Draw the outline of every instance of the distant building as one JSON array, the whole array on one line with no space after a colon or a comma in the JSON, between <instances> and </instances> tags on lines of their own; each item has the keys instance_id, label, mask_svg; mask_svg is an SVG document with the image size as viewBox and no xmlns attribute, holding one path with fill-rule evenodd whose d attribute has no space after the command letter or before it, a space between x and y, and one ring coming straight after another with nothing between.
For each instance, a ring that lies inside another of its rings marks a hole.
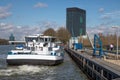
<instances>
[{"instance_id":1,"label":"distant building","mask_svg":"<svg viewBox=\"0 0 120 80\"><path fill-rule=\"evenodd\" d=\"M13 34L11 34L9 38L9 41L15 41L15 38Z\"/></svg>"},{"instance_id":2,"label":"distant building","mask_svg":"<svg viewBox=\"0 0 120 80\"><path fill-rule=\"evenodd\" d=\"M66 15L66 27L72 36L72 37L76 37L81 35L85 35L86 33L86 11L85 10L74 7L72 8L67 8L66 10L67 14Z\"/></svg>"}]
</instances>

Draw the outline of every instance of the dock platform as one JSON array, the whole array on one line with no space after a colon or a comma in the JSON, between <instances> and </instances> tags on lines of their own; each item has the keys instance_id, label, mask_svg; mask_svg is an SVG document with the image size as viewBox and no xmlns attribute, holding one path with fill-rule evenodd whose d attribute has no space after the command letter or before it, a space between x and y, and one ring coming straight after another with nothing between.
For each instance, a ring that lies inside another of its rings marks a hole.
<instances>
[{"instance_id":1,"label":"dock platform","mask_svg":"<svg viewBox=\"0 0 120 80\"><path fill-rule=\"evenodd\" d=\"M69 48L65 49L66 51L77 64L82 71L83 69L83 73L84 71L86 75L92 80L117 80L117 79L119 80L120 76L120 65L112 63L115 61L112 62L108 60L105 58L97 58L93 56L92 56L91 52L89 55L88 52L84 51L78 51L71 49L67 49ZM120 63L120 62L118 59L117 61Z\"/></svg>"}]
</instances>

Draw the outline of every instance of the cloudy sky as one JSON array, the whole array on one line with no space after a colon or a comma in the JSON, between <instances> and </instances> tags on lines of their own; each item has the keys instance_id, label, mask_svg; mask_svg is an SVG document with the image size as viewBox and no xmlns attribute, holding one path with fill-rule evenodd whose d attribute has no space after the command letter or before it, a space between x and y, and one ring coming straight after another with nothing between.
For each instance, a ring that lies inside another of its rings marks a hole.
<instances>
[{"instance_id":1,"label":"cloudy sky","mask_svg":"<svg viewBox=\"0 0 120 80\"><path fill-rule=\"evenodd\" d=\"M0 0L0 38L3 38L8 39L11 33L13 33L15 36L17 40L22 40L26 34L27 35L41 33L46 29L51 27L55 29L56 29L62 26L66 27L66 8L71 7L77 7L86 10L87 14L86 15L86 25L88 33L93 35L94 33L98 33L100 32L105 34L106 33L111 33L115 32L115 29L112 28L112 26L120 26L120 0Z\"/></svg>"}]
</instances>

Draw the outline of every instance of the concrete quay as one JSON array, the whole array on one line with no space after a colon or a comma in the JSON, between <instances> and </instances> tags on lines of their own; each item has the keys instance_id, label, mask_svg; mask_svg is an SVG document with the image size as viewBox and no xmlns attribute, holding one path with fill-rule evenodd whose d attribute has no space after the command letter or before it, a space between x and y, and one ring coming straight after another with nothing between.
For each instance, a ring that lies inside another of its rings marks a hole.
<instances>
[{"instance_id":1,"label":"concrete quay","mask_svg":"<svg viewBox=\"0 0 120 80\"><path fill-rule=\"evenodd\" d=\"M76 63L79 67L90 79L91 80L120 80L120 65L112 64L114 63L110 62L103 58L98 58L94 57L90 54L89 54L84 51L77 51L70 49L66 48L65 50L71 57ZM117 61L120 63L118 59Z\"/></svg>"}]
</instances>

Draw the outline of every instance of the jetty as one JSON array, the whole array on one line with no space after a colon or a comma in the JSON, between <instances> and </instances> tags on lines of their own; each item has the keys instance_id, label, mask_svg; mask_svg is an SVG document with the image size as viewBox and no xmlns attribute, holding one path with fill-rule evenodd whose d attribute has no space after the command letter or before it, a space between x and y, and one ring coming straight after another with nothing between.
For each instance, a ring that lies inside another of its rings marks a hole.
<instances>
[{"instance_id":1,"label":"jetty","mask_svg":"<svg viewBox=\"0 0 120 80\"><path fill-rule=\"evenodd\" d=\"M92 55L90 51L89 53L88 50L83 50L77 51L72 49L66 48L65 50L71 57L76 63L79 67L90 79L91 80L119 80L120 78L120 63L119 65L120 60L112 60L102 57L104 58L99 58Z\"/></svg>"}]
</instances>

